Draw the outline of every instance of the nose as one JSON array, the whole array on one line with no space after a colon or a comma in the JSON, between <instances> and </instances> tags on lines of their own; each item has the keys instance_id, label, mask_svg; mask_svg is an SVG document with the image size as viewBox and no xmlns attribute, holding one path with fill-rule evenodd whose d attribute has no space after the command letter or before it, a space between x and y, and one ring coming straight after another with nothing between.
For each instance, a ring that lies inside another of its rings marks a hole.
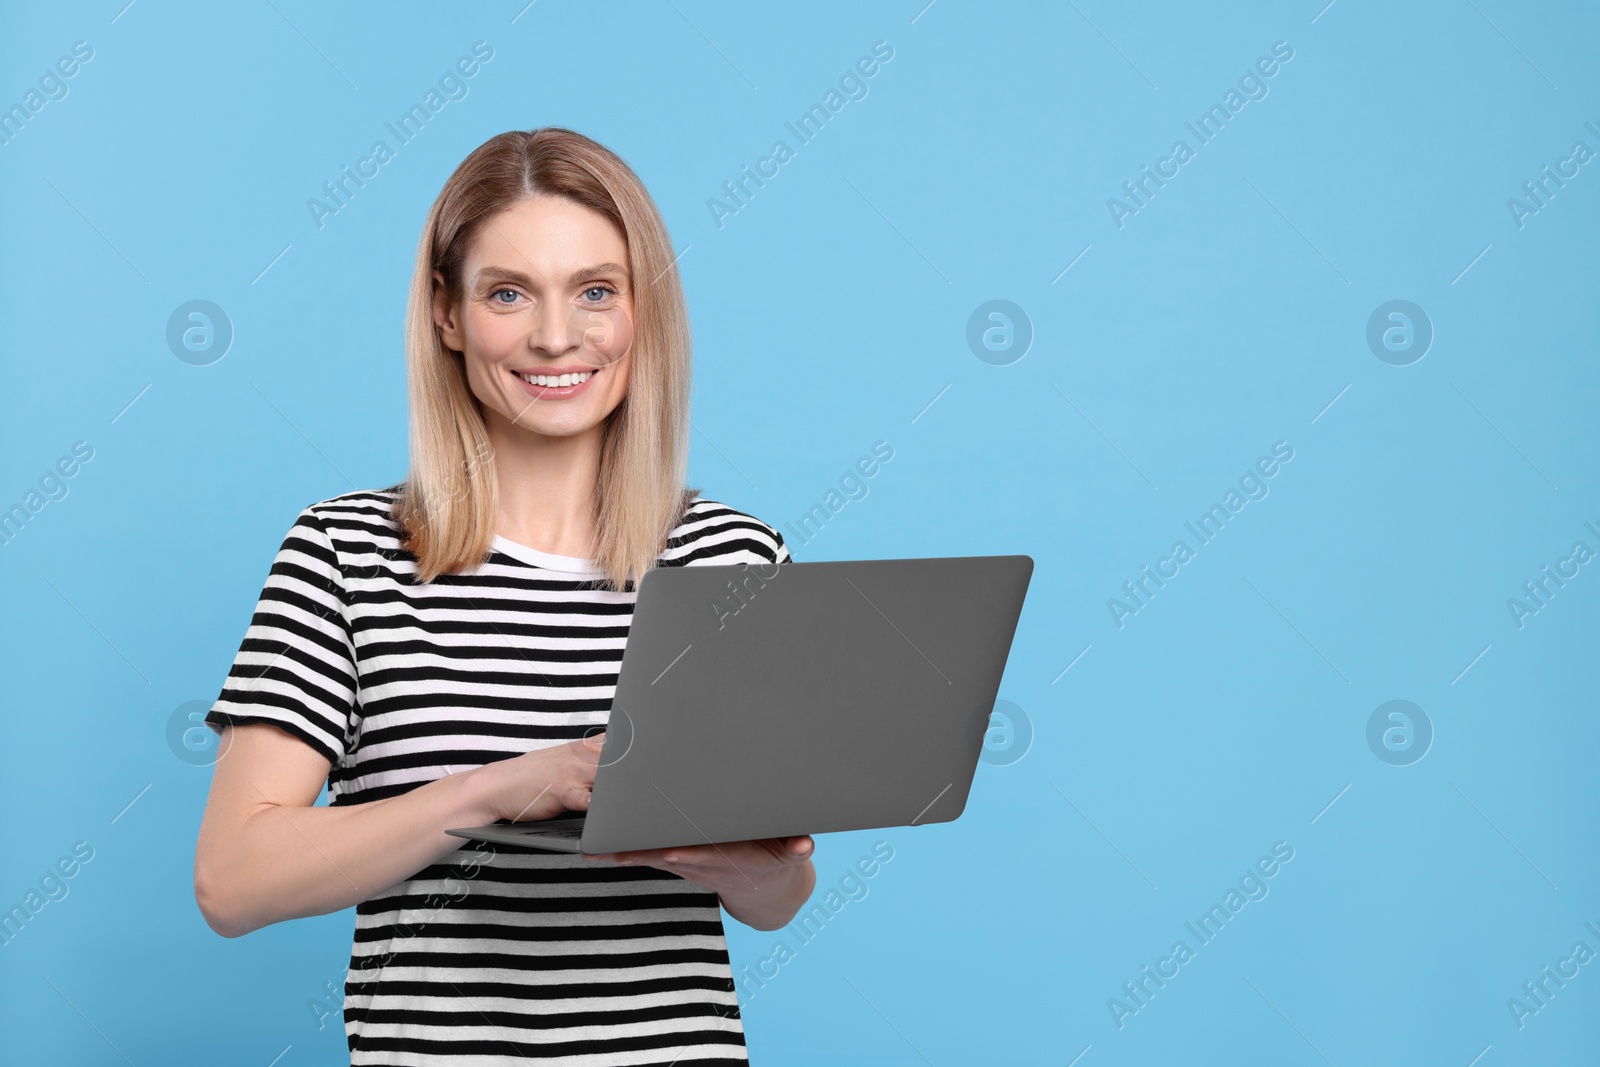
<instances>
[{"instance_id":1,"label":"nose","mask_svg":"<svg viewBox=\"0 0 1600 1067\"><path fill-rule=\"evenodd\" d=\"M563 356L581 343L581 334L575 342L571 325L571 316L566 308L557 306L544 308L536 311L534 324L529 337L530 347L552 358Z\"/></svg>"}]
</instances>

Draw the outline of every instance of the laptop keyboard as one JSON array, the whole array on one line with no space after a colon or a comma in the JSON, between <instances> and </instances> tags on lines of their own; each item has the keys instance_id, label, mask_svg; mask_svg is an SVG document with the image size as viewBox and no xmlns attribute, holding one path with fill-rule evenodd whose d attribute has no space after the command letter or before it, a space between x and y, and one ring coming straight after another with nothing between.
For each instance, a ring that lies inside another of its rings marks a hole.
<instances>
[{"instance_id":1,"label":"laptop keyboard","mask_svg":"<svg viewBox=\"0 0 1600 1067\"><path fill-rule=\"evenodd\" d=\"M563 819L559 821L539 821L519 823L498 823L497 828L524 835L561 838L578 838L582 836L584 824L583 820L570 821Z\"/></svg>"}]
</instances>

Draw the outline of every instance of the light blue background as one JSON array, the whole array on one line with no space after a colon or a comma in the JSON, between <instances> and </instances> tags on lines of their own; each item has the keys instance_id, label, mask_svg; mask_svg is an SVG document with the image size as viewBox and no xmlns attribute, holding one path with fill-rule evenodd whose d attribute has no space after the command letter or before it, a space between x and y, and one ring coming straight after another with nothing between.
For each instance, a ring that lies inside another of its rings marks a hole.
<instances>
[{"instance_id":1,"label":"light blue background","mask_svg":"<svg viewBox=\"0 0 1600 1067\"><path fill-rule=\"evenodd\" d=\"M447 175L476 144L505 129L567 124L618 150L653 192L680 252L696 340L693 484L786 530L880 439L895 456L796 558L809 560L1026 551L1038 563L1001 693L1032 721L1033 748L1011 766L985 764L958 823L821 838L815 864L825 887L883 838L896 856L744 1009L758 1064L1577 1064L1600 1058L1600 963L1590 963L1519 1030L1506 1003L1600 924L1596 699L1600 564L1589 564L1519 630L1506 602L1580 540L1600 551L1595 409L1600 164L1590 163L1520 228L1505 203L1580 140L1600 151L1599 18L1581 3L1081 3L710 4L323 5L294 0L215 6L116 1L12 10L0 42L5 106L81 38L95 56L0 152L5 408L0 502L9 508L79 439L95 455L0 554L5 656L0 906L10 908L76 840L96 855L0 954L0 1057L11 1063L344 1063L341 1016L319 1029L309 1003L344 973L352 915L302 920L226 941L207 930L191 897L192 848L210 773L176 759L165 738L173 709L218 692L282 535L307 502L400 480L407 461L401 318L420 220ZM305 204L480 39L495 58L321 230ZM1159 957L1277 840L1296 850L1269 887L1119 1030L1106 1003ZM1295 458L1120 630L1106 604L1280 439ZM1157 159L1278 40L1295 57L1120 230L1105 202ZM202 368L175 359L164 338L172 309L197 297L223 306L236 333L226 358ZM1415 701L1437 731L1426 757L1404 768L1380 762L1365 740L1368 715L1391 698ZM1366 346L1367 316L1391 298L1422 305L1437 335L1419 363L1392 367ZM966 346L968 316L991 298L1020 304L1036 335L1020 362L991 366ZM784 130L881 39L895 55L809 145ZM782 137L797 156L719 230L706 202ZM728 923L735 970L766 957L775 938Z\"/></svg>"}]
</instances>

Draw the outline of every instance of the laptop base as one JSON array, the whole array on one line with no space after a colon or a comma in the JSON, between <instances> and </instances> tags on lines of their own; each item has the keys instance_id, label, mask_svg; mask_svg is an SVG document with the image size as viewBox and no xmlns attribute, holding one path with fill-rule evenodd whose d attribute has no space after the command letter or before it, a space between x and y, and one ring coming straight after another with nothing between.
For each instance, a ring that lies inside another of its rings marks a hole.
<instances>
[{"instance_id":1,"label":"laptop base","mask_svg":"<svg viewBox=\"0 0 1600 1067\"><path fill-rule=\"evenodd\" d=\"M524 823L503 822L477 827L445 830L450 835L470 840L477 840L535 850L568 853L582 852L582 836L585 819L583 813Z\"/></svg>"}]
</instances>

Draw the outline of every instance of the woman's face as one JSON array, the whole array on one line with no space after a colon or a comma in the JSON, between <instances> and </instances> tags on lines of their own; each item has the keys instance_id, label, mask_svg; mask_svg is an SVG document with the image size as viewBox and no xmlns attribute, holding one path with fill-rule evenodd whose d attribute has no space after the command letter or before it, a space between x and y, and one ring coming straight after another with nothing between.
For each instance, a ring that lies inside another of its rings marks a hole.
<instances>
[{"instance_id":1,"label":"woman's face","mask_svg":"<svg viewBox=\"0 0 1600 1067\"><path fill-rule=\"evenodd\" d=\"M624 238L604 216L562 197L539 196L523 200L484 221L462 264L463 299L453 306L436 271L433 314L447 346L463 353L467 379L488 420L550 436L570 436L597 429L622 401L627 385L634 328L631 268Z\"/></svg>"}]
</instances>

